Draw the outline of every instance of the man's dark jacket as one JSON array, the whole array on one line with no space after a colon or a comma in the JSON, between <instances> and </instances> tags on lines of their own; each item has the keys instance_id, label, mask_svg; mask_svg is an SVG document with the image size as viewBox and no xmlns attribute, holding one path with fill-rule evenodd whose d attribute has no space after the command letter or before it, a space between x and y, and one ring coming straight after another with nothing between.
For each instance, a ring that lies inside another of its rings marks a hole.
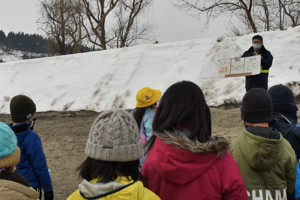
<instances>
[{"instance_id":1,"label":"man's dark jacket","mask_svg":"<svg viewBox=\"0 0 300 200\"><path fill-rule=\"evenodd\" d=\"M268 69L272 66L273 58L273 57L269 51L263 46L262 47L258 53L261 54L261 63L262 69L261 73L257 75L247 76L246 77L246 91L247 91L253 88L262 88L266 90L268 89L268 72L263 72L266 70L270 70ZM253 46L248 49L250 50L245 51L242 57L248 57L253 56L254 50Z\"/></svg>"}]
</instances>

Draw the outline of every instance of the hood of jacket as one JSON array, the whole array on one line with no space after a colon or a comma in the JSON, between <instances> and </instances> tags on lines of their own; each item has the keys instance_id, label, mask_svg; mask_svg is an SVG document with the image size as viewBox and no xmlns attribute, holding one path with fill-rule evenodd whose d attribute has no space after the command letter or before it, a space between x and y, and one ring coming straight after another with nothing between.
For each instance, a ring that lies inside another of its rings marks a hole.
<instances>
[{"instance_id":1,"label":"hood of jacket","mask_svg":"<svg viewBox=\"0 0 300 200\"><path fill-rule=\"evenodd\" d=\"M273 116L273 118L271 122L268 124L272 127L276 129L282 134L285 139L289 141L289 142L293 148L299 160L300 156L300 128L295 124L290 123L286 120L283 118L279 116Z\"/></svg>"},{"instance_id":2,"label":"hood of jacket","mask_svg":"<svg viewBox=\"0 0 300 200\"><path fill-rule=\"evenodd\" d=\"M278 130L283 136L284 137L286 137L293 128L294 126L295 128L295 124L292 124L285 120L283 117L279 116L273 116L272 121L268 124L272 127Z\"/></svg>"},{"instance_id":3,"label":"hood of jacket","mask_svg":"<svg viewBox=\"0 0 300 200\"><path fill-rule=\"evenodd\" d=\"M154 132L154 135L157 136L156 140L150 152L156 154L153 156L152 165L160 175L170 182L182 185L192 181L200 176L216 162L218 158L224 154L228 150L229 146L228 140L222 137L217 137L211 138L207 143L202 143L197 141L193 141L187 138L183 132L177 131L172 132L168 132L160 133Z\"/></svg>"},{"instance_id":4,"label":"hood of jacket","mask_svg":"<svg viewBox=\"0 0 300 200\"><path fill-rule=\"evenodd\" d=\"M143 184L139 181L136 182L132 180L128 180L127 177L123 177L119 176L115 181L113 181L106 183L96 182L99 180L97 179L93 179L92 181L88 182L87 180L83 180L79 185L80 194L83 198L87 198L98 199L103 198L109 195L113 194L117 195L119 199L140 199L138 198L133 198L133 196L137 196L141 195L142 196L143 189Z\"/></svg>"},{"instance_id":5,"label":"hood of jacket","mask_svg":"<svg viewBox=\"0 0 300 200\"><path fill-rule=\"evenodd\" d=\"M283 137L278 131L279 139L271 139L252 134L245 129L237 138L237 142L240 148L241 153L248 164L254 169L260 171L265 171L269 170L280 160L283 155L284 150ZM272 127L268 130L272 131Z\"/></svg>"},{"instance_id":6,"label":"hood of jacket","mask_svg":"<svg viewBox=\"0 0 300 200\"><path fill-rule=\"evenodd\" d=\"M1 178L0 183L0 189L1 199L10 200L20 199L25 200L37 200L39 195L34 189L30 188L18 183L14 182L15 181L3 180Z\"/></svg>"}]
</instances>

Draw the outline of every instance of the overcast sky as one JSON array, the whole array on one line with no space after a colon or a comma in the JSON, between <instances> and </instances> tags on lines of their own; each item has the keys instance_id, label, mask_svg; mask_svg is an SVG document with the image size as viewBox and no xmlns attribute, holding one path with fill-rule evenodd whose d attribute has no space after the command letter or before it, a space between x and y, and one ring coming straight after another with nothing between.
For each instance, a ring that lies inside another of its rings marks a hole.
<instances>
[{"instance_id":1,"label":"overcast sky","mask_svg":"<svg viewBox=\"0 0 300 200\"><path fill-rule=\"evenodd\" d=\"M219 19L210 24L209 28L201 32L203 28L203 23L189 16L178 9L174 8L170 0L154 0L153 4L148 15L150 19L150 22L156 25L156 29L154 32L156 39L161 43L179 41L188 40L206 37L225 35L226 31L224 27L222 19ZM44 34L42 32L37 30L38 28L37 24L39 8L38 6L39 0L0 0L0 30L2 29L7 34L11 31L17 32L34 33Z\"/></svg>"}]
</instances>

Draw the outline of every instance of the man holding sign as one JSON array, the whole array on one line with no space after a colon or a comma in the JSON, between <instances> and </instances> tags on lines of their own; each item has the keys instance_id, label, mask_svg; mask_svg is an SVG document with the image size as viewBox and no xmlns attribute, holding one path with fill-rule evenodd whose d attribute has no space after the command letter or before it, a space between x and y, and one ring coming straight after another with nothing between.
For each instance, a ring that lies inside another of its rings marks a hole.
<instances>
[{"instance_id":1,"label":"man holding sign","mask_svg":"<svg viewBox=\"0 0 300 200\"><path fill-rule=\"evenodd\" d=\"M244 52L245 53L241 56L243 57L247 57L261 55L261 69L260 74L250 76L246 76L246 82L245 86L247 91L253 88L262 88L266 90L268 89L268 77L269 69L272 65L273 57L269 51L265 48L263 44L263 40L262 36L258 35L255 35L252 39L252 47L250 47L248 51Z\"/></svg>"}]
</instances>

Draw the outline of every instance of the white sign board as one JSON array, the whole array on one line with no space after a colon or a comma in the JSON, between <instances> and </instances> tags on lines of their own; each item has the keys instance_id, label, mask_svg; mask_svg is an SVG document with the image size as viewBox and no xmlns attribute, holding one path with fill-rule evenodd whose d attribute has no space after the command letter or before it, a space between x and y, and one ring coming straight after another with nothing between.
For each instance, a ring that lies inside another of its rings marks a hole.
<instances>
[{"instance_id":1,"label":"white sign board","mask_svg":"<svg viewBox=\"0 0 300 200\"><path fill-rule=\"evenodd\" d=\"M247 57L235 58L223 59L219 60L218 65L218 77L227 78L227 77L246 76L260 74L261 64L261 57L262 56L258 55L257 56Z\"/></svg>"}]
</instances>

